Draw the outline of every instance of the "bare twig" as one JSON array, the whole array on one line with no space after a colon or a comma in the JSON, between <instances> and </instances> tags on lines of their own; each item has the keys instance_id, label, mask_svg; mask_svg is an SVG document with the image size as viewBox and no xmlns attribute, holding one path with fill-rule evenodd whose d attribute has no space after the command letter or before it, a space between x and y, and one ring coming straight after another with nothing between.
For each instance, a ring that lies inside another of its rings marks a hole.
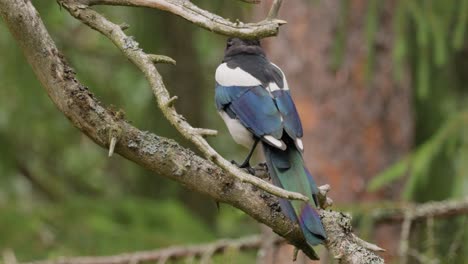
<instances>
[{"instance_id":1,"label":"bare twig","mask_svg":"<svg viewBox=\"0 0 468 264\"><path fill-rule=\"evenodd\" d=\"M384 252L385 250L376 245L363 240L355 235L353 234L351 234L351 235L357 244L358 244L365 248L375 252Z\"/></svg>"},{"instance_id":2,"label":"bare twig","mask_svg":"<svg viewBox=\"0 0 468 264\"><path fill-rule=\"evenodd\" d=\"M75 4L87 6L96 5L113 5L146 7L158 9L170 12L183 18L203 28L216 33L229 36L235 36L245 38L262 38L277 35L280 26L285 23L285 21L273 19L269 19L256 23L234 23L200 8L189 1L171 0L72 0Z\"/></svg>"},{"instance_id":3,"label":"bare twig","mask_svg":"<svg viewBox=\"0 0 468 264\"><path fill-rule=\"evenodd\" d=\"M461 199L453 199L441 201L424 203L425 204L413 204L396 207L384 208L380 209L376 209L372 214L377 223L400 221L403 221L405 218L405 211L410 210L414 210L412 213L413 221L423 220L430 217L437 218L445 218L454 216L459 215L468 214L468 196Z\"/></svg>"},{"instance_id":4,"label":"bare twig","mask_svg":"<svg viewBox=\"0 0 468 264\"><path fill-rule=\"evenodd\" d=\"M115 148L115 146L117 142L117 138L115 137L111 137L110 144L109 148L108 157L111 157L113 155Z\"/></svg>"},{"instance_id":5,"label":"bare twig","mask_svg":"<svg viewBox=\"0 0 468 264\"><path fill-rule=\"evenodd\" d=\"M467 229L468 228L461 228L461 231L456 234L454 239L453 239L448 251L447 256L447 263L453 263L457 255L457 251L463 243L462 241L463 237L464 236ZM468 217L466 216L464 216L461 225L461 227L465 227L467 222Z\"/></svg>"},{"instance_id":6,"label":"bare twig","mask_svg":"<svg viewBox=\"0 0 468 264\"><path fill-rule=\"evenodd\" d=\"M246 3L254 4L258 4L262 1L260 0L238 0Z\"/></svg>"},{"instance_id":7,"label":"bare twig","mask_svg":"<svg viewBox=\"0 0 468 264\"><path fill-rule=\"evenodd\" d=\"M110 125L109 124L108 130L109 146L108 157L110 157L113 155L115 148L116 145L120 137L121 131L121 130L118 125L114 124Z\"/></svg>"},{"instance_id":8,"label":"bare twig","mask_svg":"<svg viewBox=\"0 0 468 264\"><path fill-rule=\"evenodd\" d=\"M267 16L267 19L270 20L271 20L275 19L278 15L280 8L282 4L282 0L274 0L274 1L270 10Z\"/></svg>"},{"instance_id":9,"label":"bare twig","mask_svg":"<svg viewBox=\"0 0 468 264\"><path fill-rule=\"evenodd\" d=\"M426 264L438 264L441 262L437 259L431 258L422 254L416 250L414 249L409 249L408 251L408 255L415 258L419 263ZM449 263L451 262L446 262Z\"/></svg>"},{"instance_id":10,"label":"bare twig","mask_svg":"<svg viewBox=\"0 0 468 264\"><path fill-rule=\"evenodd\" d=\"M409 242L410 238L411 226L413 219L414 219L413 210L412 208L408 208L405 212L405 214L402 227L400 239L400 250L399 248L400 262L402 264L406 264L408 260Z\"/></svg>"},{"instance_id":11,"label":"bare twig","mask_svg":"<svg viewBox=\"0 0 468 264\"><path fill-rule=\"evenodd\" d=\"M319 202L320 208L325 209L332 206L333 204L333 200L327 196L327 194L330 190L330 185L326 184L318 187L319 191Z\"/></svg>"},{"instance_id":12,"label":"bare twig","mask_svg":"<svg viewBox=\"0 0 468 264\"><path fill-rule=\"evenodd\" d=\"M204 136L217 136L218 132L215 130L200 128L193 128L193 133L197 134L203 137Z\"/></svg>"},{"instance_id":13,"label":"bare twig","mask_svg":"<svg viewBox=\"0 0 468 264\"><path fill-rule=\"evenodd\" d=\"M173 59L167 56L162 55L148 54L148 58L154 63L162 63L176 65L176 61Z\"/></svg>"},{"instance_id":14,"label":"bare twig","mask_svg":"<svg viewBox=\"0 0 468 264\"><path fill-rule=\"evenodd\" d=\"M166 103L166 107L172 107L174 104L177 99L178 101L178 96L174 96L170 98Z\"/></svg>"},{"instance_id":15,"label":"bare twig","mask_svg":"<svg viewBox=\"0 0 468 264\"><path fill-rule=\"evenodd\" d=\"M434 233L435 225L434 217L430 216L426 219L426 234L427 238L426 239L426 243L425 247L426 247L425 253L428 257L432 259L436 259L436 253L435 255L436 245L437 247Z\"/></svg>"}]
</instances>

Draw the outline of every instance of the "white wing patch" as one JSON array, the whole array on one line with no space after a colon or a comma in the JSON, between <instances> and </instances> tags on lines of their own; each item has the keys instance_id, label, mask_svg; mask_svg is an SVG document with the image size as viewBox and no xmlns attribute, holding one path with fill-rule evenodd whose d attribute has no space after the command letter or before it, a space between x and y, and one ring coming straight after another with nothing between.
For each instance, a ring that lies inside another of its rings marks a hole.
<instances>
[{"instance_id":1,"label":"white wing patch","mask_svg":"<svg viewBox=\"0 0 468 264\"><path fill-rule=\"evenodd\" d=\"M285 74L283 72L276 64L272 63L270 64L272 65L278 69L281 73L283 77L283 90L289 90L289 88L287 80ZM275 84L278 89L280 88ZM271 85L272 84L268 85L271 86ZM271 92L273 91L272 89Z\"/></svg>"},{"instance_id":2,"label":"white wing patch","mask_svg":"<svg viewBox=\"0 0 468 264\"><path fill-rule=\"evenodd\" d=\"M267 87L270 93L281 89L275 82L272 82L268 84L268 87ZM284 77L283 80L284 82Z\"/></svg>"},{"instance_id":3,"label":"white wing patch","mask_svg":"<svg viewBox=\"0 0 468 264\"><path fill-rule=\"evenodd\" d=\"M278 148L282 150L286 150L286 144L281 140L279 140L270 135L265 135L263 137L267 143Z\"/></svg>"},{"instance_id":4,"label":"white wing patch","mask_svg":"<svg viewBox=\"0 0 468 264\"><path fill-rule=\"evenodd\" d=\"M220 85L225 86L254 86L261 85L261 82L250 74L246 72L239 67L237 67L234 69L229 68L226 63L222 63L217 69L215 75L215 79Z\"/></svg>"},{"instance_id":5,"label":"white wing patch","mask_svg":"<svg viewBox=\"0 0 468 264\"><path fill-rule=\"evenodd\" d=\"M302 152L304 151L304 148L302 140L300 138L296 138L295 143L296 147Z\"/></svg>"}]
</instances>

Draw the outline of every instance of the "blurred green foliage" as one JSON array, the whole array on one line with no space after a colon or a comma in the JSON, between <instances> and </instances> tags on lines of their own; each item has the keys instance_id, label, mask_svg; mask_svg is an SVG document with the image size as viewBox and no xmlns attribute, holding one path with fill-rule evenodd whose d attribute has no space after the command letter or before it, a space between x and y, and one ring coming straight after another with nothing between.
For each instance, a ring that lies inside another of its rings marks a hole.
<instances>
[{"instance_id":1,"label":"blurred green foliage","mask_svg":"<svg viewBox=\"0 0 468 264\"><path fill-rule=\"evenodd\" d=\"M409 66L413 96L413 106L415 121L414 150L403 159L379 174L369 184L369 191L375 191L388 185L394 181L406 177L401 194L404 201L421 202L463 197L468 194L468 68L467 62L468 57L468 0L439 1L435 0L413 0L411 1L397 1L394 23L395 39L393 45L393 54L396 78L400 80ZM412 247L419 250L427 257L440 259L444 263L466 263L468 246L459 241L468 241L468 233L460 231L466 229L466 216L461 216L447 220L436 221L431 227L426 223L417 225L412 235ZM378 19L367 19L367 33L378 30ZM368 17L372 18L377 13L382 11L370 4ZM431 231L437 240L435 245L428 245ZM368 37L368 47L372 50L374 39ZM362 225L367 229L373 224L368 221ZM369 52L369 60L372 61L373 52Z\"/></svg>"},{"instance_id":2,"label":"blurred green foliage","mask_svg":"<svg viewBox=\"0 0 468 264\"><path fill-rule=\"evenodd\" d=\"M414 151L405 158L396 164L375 177L369 184L369 190L374 191L403 176L409 176L402 194L404 199L421 202L429 200L438 200L454 197L460 197L468 192L468 173L467 166L468 156L467 135L468 123L468 92L467 77L468 65L466 61L468 51L467 47L468 1L464 0L439 1L435 0L420 1L398 1L394 23L395 28L394 59L397 71L397 76L401 76L401 71L405 69L405 65L409 64L412 78L411 83L414 88L415 141ZM380 12L374 8L369 8L369 13ZM379 23L372 19L373 23Z\"/></svg>"}]
</instances>

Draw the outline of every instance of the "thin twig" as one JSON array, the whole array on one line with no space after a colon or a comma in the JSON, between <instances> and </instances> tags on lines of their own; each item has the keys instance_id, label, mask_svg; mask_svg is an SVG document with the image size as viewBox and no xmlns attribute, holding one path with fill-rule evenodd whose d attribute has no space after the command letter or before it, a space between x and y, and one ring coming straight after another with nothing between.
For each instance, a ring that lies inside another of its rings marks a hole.
<instances>
[{"instance_id":1,"label":"thin twig","mask_svg":"<svg viewBox=\"0 0 468 264\"><path fill-rule=\"evenodd\" d=\"M376 245L363 240L355 235L356 234L352 234L352 236L357 244L358 244L365 248L375 252L385 252L385 249L381 248L380 247Z\"/></svg>"},{"instance_id":2,"label":"thin twig","mask_svg":"<svg viewBox=\"0 0 468 264\"><path fill-rule=\"evenodd\" d=\"M193 128L193 133L194 133L200 136L217 136L218 132L216 130L200 128Z\"/></svg>"},{"instance_id":3,"label":"thin twig","mask_svg":"<svg viewBox=\"0 0 468 264\"><path fill-rule=\"evenodd\" d=\"M436 242L434 233L435 225L434 218L433 216L429 216L426 220L426 232L427 230L426 237L427 235L426 244L426 254L429 258L434 259L436 258L435 252L436 248Z\"/></svg>"},{"instance_id":4,"label":"thin twig","mask_svg":"<svg viewBox=\"0 0 468 264\"><path fill-rule=\"evenodd\" d=\"M400 259L400 264L406 264L408 260L408 255L410 239L411 227L412 222L414 217L413 210L410 208L405 211L405 215L402 227L400 239L400 247L399 251Z\"/></svg>"},{"instance_id":5,"label":"thin twig","mask_svg":"<svg viewBox=\"0 0 468 264\"><path fill-rule=\"evenodd\" d=\"M413 204L396 207L385 208L377 209L372 213L373 217L377 223L393 222L398 221L403 221L405 217L405 211L409 208L413 208L413 221L424 220L429 217L440 218L445 218L454 216L459 215L468 214L468 196L461 199L452 199L441 201L433 202L429 202L422 204Z\"/></svg>"},{"instance_id":6,"label":"thin twig","mask_svg":"<svg viewBox=\"0 0 468 264\"><path fill-rule=\"evenodd\" d=\"M460 225L462 227L460 232L457 232L449 248L447 256L447 263L453 263L457 255L457 251L460 247L462 244L463 238L467 229L466 226L467 221L468 217L464 216L462 221Z\"/></svg>"},{"instance_id":7,"label":"thin twig","mask_svg":"<svg viewBox=\"0 0 468 264\"><path fill-rule=\"evenodd\" d=\"M148 54L148 58L154 63L163 63L167 64L176 65L176 61L173 59L169 57L164 55Z\"/></svg>"},{"instance_id":8,"label":"thin twig","mask_svg":"<svg viewBox=\"0 0 468 264\"><path fill-rule=\"evenodd\" d=\"M172 107L174 104L177 99L178 101L178 96L174 96L170 98L166 103L166 107Z\"/></svg>"},{"instance_id":9,"label":"thin twig","mask_svg":"<svg viewBox=\"0 0 468 264\"><path fill-rule=\"evenodd\" d=\"M258 4L262 1L260 0L238 0L240 1L251 4Z\"/></svg>"},{"instance_id":10,"label":"thin twig","mask_svg":"<svg viewBox=\"0 0 468 264\"><path fill-rule=\"evenodd\" d=\"M409 249L408 251L408 255L416 259L417 259L418 262L422 264L438 264L441 262L437 259L434 259L424 255L414 249Z\"/></svg>"},{"instance_id":11,"label":"thin twig","mask_svg":"<svg viewBox=\"0 0 468 264\"><path fill-rule=\"evenodd\" d=\"M272 20L276 18L277 18L280 8L282 4L282 0L274 0L274 1L267 16L268 21L269 20Z\"/></svg>"}]
</instances>

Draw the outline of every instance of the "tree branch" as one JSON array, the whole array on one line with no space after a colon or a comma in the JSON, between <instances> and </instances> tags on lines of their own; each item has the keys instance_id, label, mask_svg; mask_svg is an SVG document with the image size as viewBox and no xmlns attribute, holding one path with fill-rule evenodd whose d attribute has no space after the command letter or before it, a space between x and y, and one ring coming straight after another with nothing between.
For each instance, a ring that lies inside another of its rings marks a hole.
<instances>
[{"instance_id":1,"label":"tree branch","mask_svg":"<svg viewBox=\"0 0 468 264\"><path fill-rule=\"evenodd\" d=\"M37 12L30 1L18 0L0 0L0 14L21 48L36 75L51 99L56 105L75 126L99 145L108 148L112 137L110 131L119 131L115 146L115 152L132 161L162 176L170 178L190 189L207 195L218 201L233 205L251 216L258 221L269 226L278 234L286 239L310 257L315 255L305 241L297 224L291 222L280 212L278 199L240 180L232 174L227 174L212 162L202 159L191 151L182 147L172 140L139 130L131 125L118 113L104 107L87 88L76 79L74 71L68 64L49 35ZM164 105L171 100L153 63L147 55L139 50L136 42L123 34L121 30L106 20L100 20L100 15L82 7L75 6L76 16L89 15L90 21L99 21L105 24L107 32L118 45L124 48L123 53L131 55L131 60L139 66L151 83L160 105ZM333 212L321 211L322 218L329 238L325 244L335 255L338 251L343 260L351 260L343 263L367 263L347 256L358 251L370 256L373 254L355 242L351 235L350 224L345 215ZM167 111L173 122L183 121L182 117L171 111ZM339 245L348 245L351 250L343 249ZM191 134L197 130L187 129ZM347 223L342 227L338 223ZM373 255L376 260L381 259Z\"/></svg>"},{"instance_id":2,"label":"tree branch","mask_svg":"<svg viewBox=\"0 0 468 264\"><path fill-rule=\"evenodd\" d=\"M279 10L282 4L282 0L274 0L274 1L270 10L267 16L267 19L270 20L274 19L278 16Z\"/></svg>"},{"instance_id":3,"label":"tree branch","mask_svg":"<svg viewBox=\"0 0 468 264\"><path fill-rule=\"evenodd\" d=\"M333 254L334 258L339 260L340 264L348 263L353 264L384 263L384 260L372 251L384 251L377 246L364 241L359 238L352 233L351 217L349 214L345 214L338 212L321 210L320 215L322 218L322 222L325 228L328 238L325 245L329 251Z\"/></svg>"},{"instance_id":4,"label":"tree branch","mask_svg":"<svg viewBox=\"0 0 468 264\"><path fill-rule=\"evenodd\" d=\"M262 1L260 0L238 0L246 3L254 4L258 4Z\"/></svg>"},{"instance_id":5,"label":"tree branch","mask_svg":"<svg viewBox=\"0 0 468 264\"><path fill-rule=\"evenodd\" d=\"M267 19L257 23L252 23L232 22L200 8L189 1L173 0L73 0L67 2L79 5L87 6L98 5L108 5L131 6L146 7L158 9L170 12L183 18L203 28L216 33L228 36L235 36L245 38L262 38L277 35L281 25L285 24L285 21L276 19L276 17L269 17ZM246 0L249 2L256 2L254 1Z\"/></svg>"},{"instance_id":6,"label":"tree branch","mask_svg":"<svg viewBox=\"0 0 468 264\"><path fill-rule=\"evenodd\" d=\"M174 261L178 260L213 257L216 254L223 254L231 249L234 250L243 251L258 250L263 244L263 236L259 235L254 235L237 239L223 239L207 244L188 246L176 246L158 250L138 252L126 253L117 255L96 257L90 256L86 257L66 258L59 258L55 260L37 261L26 263L24 264L124 264L131 263L152 262L165 263L168 261ZM275 237L274 243L280 243L284 242L284 239L280 237Z\"/></svg>"},{"instance_id":7,"label":"tree branch","mask_svg":"<svg viewBox=\"0 0 468 264\"><path fill-rule=\"evenodd\" d=\"M404 221L406 218L406 212L411 211L411 217L412 221L416 221L429 218L429 217L438 218L445 218L457 215L468 214L468 196L461 199L453 199L441 201L428 202L423 204L412 204L390 208L378 209L371 214L377 223L393 222L398 221Z\"/></svg>"}]
</instances>

